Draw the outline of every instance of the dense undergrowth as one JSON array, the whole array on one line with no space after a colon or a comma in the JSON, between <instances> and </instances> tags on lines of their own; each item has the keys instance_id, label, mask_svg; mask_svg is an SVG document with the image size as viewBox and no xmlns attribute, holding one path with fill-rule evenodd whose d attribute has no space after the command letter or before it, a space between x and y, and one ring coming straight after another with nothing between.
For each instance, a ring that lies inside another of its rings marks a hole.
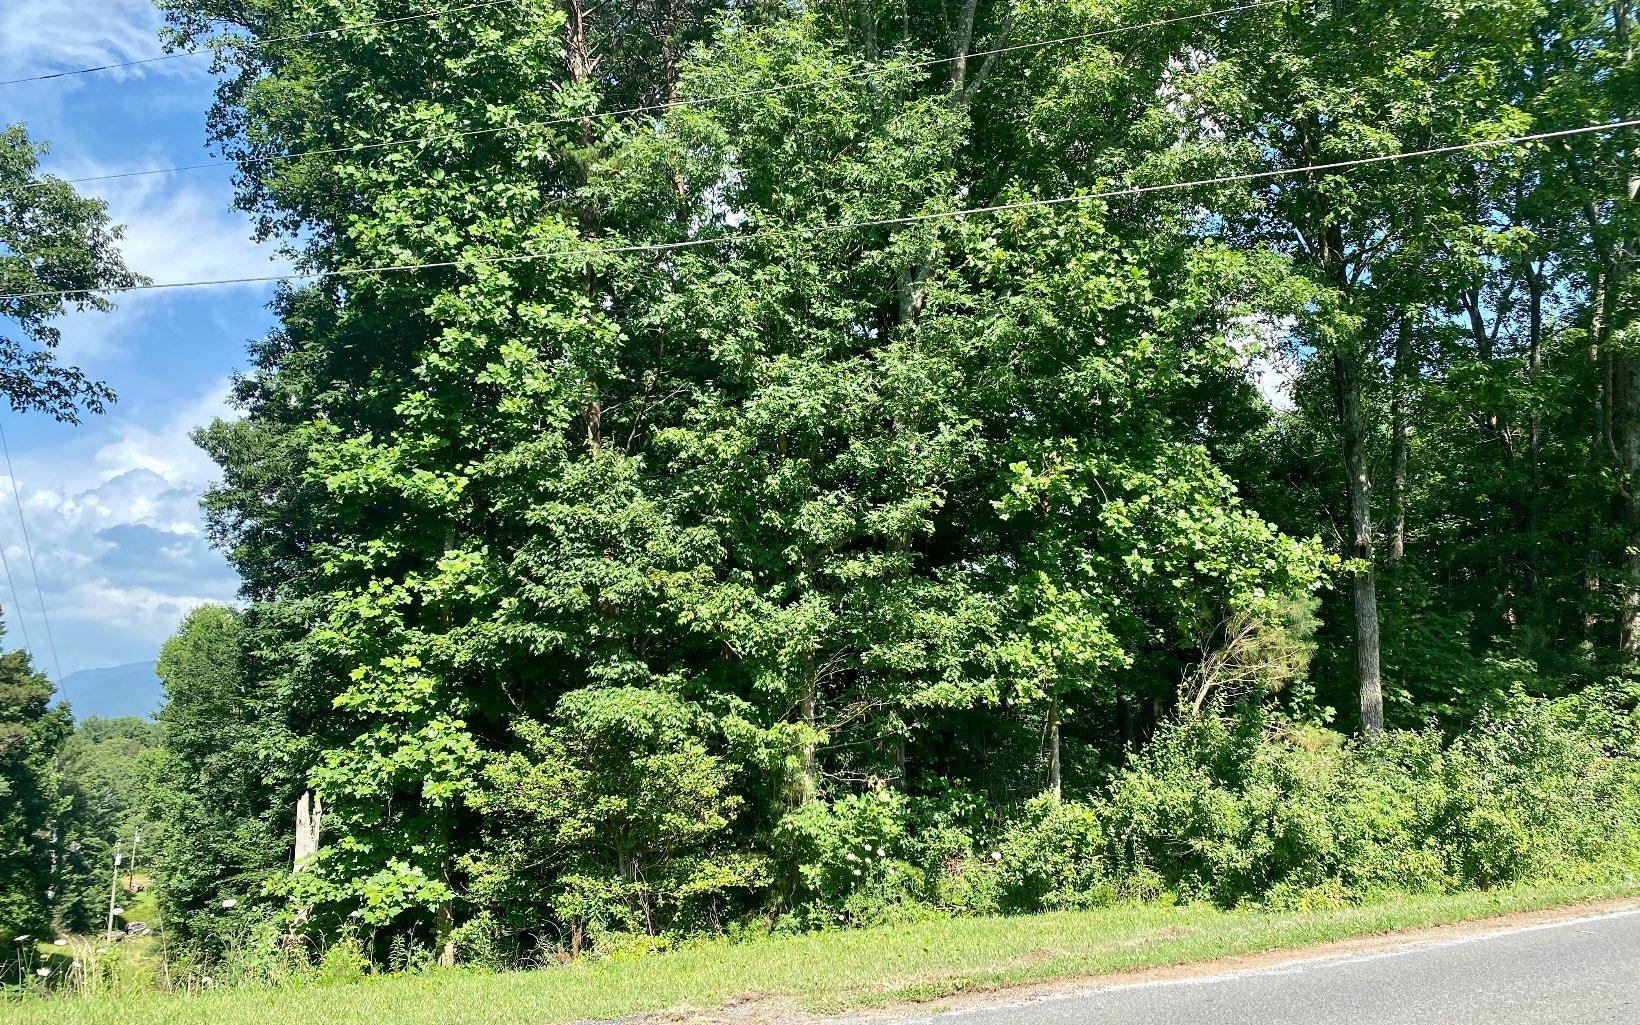
<instances>
[{"instance_id":1,"label":"dense undergrowth","mask_svg":"<svg viewBox=\"0 0 1640 1025\"><path fill-rule=\"evenodd\" d=\"M1226 908L1251 905L1280 909L1335 907L1392 896L1490 888L1531 879L1566 879L1627 869L1640 851L1640 763L1634 759L1634 730L1596 700L1517 700L1454 739L1433 730L1393 732L1365 744L1253 710L1234 718L1196 717L1169 725L1098 793L1062 803L1040 798L995 829L968 825L953 802L908 799L887 791L843 799L804 817L800 919L805 924L878 921L925 914L1021 913L1094 907L1127 901L1210 902Z\"/></svg>"},{"instance_id":2,"label":"dense undergrowth","mask_svg":"<svg viewBox=\"0 0 1640 1025\"><path fill-rule=\"evenodd\" d=\"M911 797L886 788L802 807L789 816L762 871L790 873L789 911L743 915L709 929L710 890L649 893L648 921L628 890L587 884L578 952L562 934L524 947L471 928L464 932L463 961L495 969L534 968L582 956L621 960L684 946L705 938L748 940L768 935L861 926L901 925L935 919L1150 905L1201 904L1230 909L1308 913L1529 883L1614 883L1640 875L1640 765L1630 713L1591 694L1560 700L1517 698L1454 738L1434 730L1395 731L1365 743L1256 709L1178 719L1094 793L1061 802L1043 796L1004 817L972 797ZM182 990L347 981L373 973L430 968L434 953L399 938L384 948L354 922L322 945L305 941L290 918L268 914L217 938L213 954L185 957L170 966L162 981ZM95 993L150 988L155 979L135 980L127 958L98 957L31 986Z\"/></svg>"}]
</instances>

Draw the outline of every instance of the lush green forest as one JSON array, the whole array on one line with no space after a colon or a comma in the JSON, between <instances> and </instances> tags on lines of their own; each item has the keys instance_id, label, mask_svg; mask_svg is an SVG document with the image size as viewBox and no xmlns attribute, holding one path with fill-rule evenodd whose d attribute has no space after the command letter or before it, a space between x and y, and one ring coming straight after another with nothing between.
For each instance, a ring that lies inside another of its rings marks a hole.
<instances>
[{"instance_id":1,"label":"lush green forest","mask_svg":"<svg viewBox=\"0 0 1640 1025\"><path fill-rule=\"evenodd\" d=\"M140 764L169 951L185 969L258 950L300 960L343 948L386 968L431 962L515 965L726 935L1162 899L1293 908L1633 871L1640 858L1640 280L1640 158L1630 120L1640 107L1631 0L1183 0L578 0L464 5L449 13L387 0L163 0L175 46L213 48L222 78L210 126L239 171L239 203L300 265L233 394L240 414L197 433L223 474L206 501L212 533L243 578L243 607L193 612L160 657L169 701ZM70 791L50 752L150 736L133 726L69 727L25 662L11 655L0 690L0 785L32 797L0 806L0 918L76 928L80 885L11 873L63 841L53 816L123 814ZM102 262L55 288L117 287L125 269ZM7 293L38 289L27 267L0 256ZM0 306L38 326L61 310Z\"/></svg>"}]
</instances>

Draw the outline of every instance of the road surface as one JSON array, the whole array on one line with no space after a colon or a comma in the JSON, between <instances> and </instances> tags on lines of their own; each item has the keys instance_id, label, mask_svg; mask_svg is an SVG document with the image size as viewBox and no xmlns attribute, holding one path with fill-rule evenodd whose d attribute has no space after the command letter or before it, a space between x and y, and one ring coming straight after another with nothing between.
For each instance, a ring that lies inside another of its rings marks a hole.
<instances>
[{"instance_id":1,"label":"road surface","mask_svg":"<svg viewBox=\"0 0 1640 1025\"><path fill-rule=\"evenodd\" d=\"M1124 984L1008 1005L993 1005L907 1019L907 1024L965 1025L1393 1025L1640 1025L1640 909L1371 953L1297 962L1258 970L1185 979Z\"/></svg>"}]
</instances>

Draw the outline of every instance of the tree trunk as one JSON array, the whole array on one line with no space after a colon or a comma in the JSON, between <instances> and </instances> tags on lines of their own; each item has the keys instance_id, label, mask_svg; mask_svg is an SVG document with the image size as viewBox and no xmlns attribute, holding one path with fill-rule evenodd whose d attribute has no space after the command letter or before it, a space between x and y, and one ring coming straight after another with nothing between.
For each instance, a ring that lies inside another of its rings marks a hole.
<instances>
[{"instance_id":1,"label":"tree trunk","mask_svg":"<svg viewBox=\"0 0 1640 1025\"><path fill-rule=\"evenodd\" d=\"M875 64L879 58L879 52L875 13L872 0L856 0L857 16L862 34L865 54L868 61Z\"/></svg>"},{"instance_id":2,"label":"tree trunk","mask_svg":"<svg viewBox=\"0 0 1640 1025\"><path fill-rule=\"evenodd\" d=\"M1623 476L1625 487L1622 496L1625 546L1623 587L1621 604L1620 641L1622 653L1631 664L1640 660L1640 361L1626 353L1622 360L1622 376L1618 386L1623 395Z\"/></svg>"},{"instance_id":3,"label":"tree trunk","mask_svg":"<svg viewBox=\"0 0 1640 1025\"><path fill-rule=\"evenodd\" d=\"M1353 336L1348 342L1341 341L1333 356L1344 464L1347 477L1352 536L1352 556L1357 562L1353 580L1357 664L1362 733L1371 736L1384 730L1381 678L1380 643L1374 560L1374 544L1371 505L1372 490L1367 457L1367 436L1362 407L1360 372L1361 356Z\"/></svg>"},{"instance_id":4,"label":"tree trunk","mask_svg":"<svg viewBox=\"0 0 1640 1025\"><path fill-rule=\"evenodd\" d=\"M320 847L323 812L322 800L313 790L303 792L296 805L293 866L293 874L301 873L310 869ZM312 909L308 904L295 909L295 926L305 925L311 917Z\"/></svg>"},{"instance_id":5,"label":"tree trunk","mask_svg":"<svg viewBox=\"0 0 1640 1025\"><path fill-rule=\"evenodd\" d=\"M1376 589L1375 546L1372 513L1372 485L1367 451L1368 435L1362 404L1362 369L1366 358L1358 325L1342 326L1331 345L1335 394L1351 524L1351 554L1356 563L1353 573L1353 600L1358 689L1362 733L1370 738L1384 729L1379 622ZM1342 229L1337 223L1325 224L1317 233L1318 264L1323 277L1346 301L1351 291ZM1343 7L1341 0L1335 0L1335 7Z\"/></svg>"},{"instance_id":6,"label":"tree trunk","mask_svg":"<svg viewBox=\"0 0 1640 1025\"><path fill-rule=\"evenodd\" d=\"M812 672L805 684L805 689L800 699L800 716L803 723L811 732L804 738L802 756L802 772L801 791L798 796L798 803L805 804L815 799L819 791L817 749L813 739L813 732L817 727L817 695L818 683Z\"/></svg>"},{"instance_id":7,"label":"tree trunk","mask_svg":"<svg viewBox=\"0 0 1640 1025\"><path fill-rule=\"evenodd\" d=\"M1619 233L1616 248L1609 256L1602 322L1602 348L1608 363L1610 404L1616 424L1613 433L1620 443L1619 462L1624 549L1619 631L1620 650L1630 666L1640 660L1640 356L1630 351L1615 352L1611 340L1629 327L1626 316L1623 325L1613 323L1620 309L1626 309L1635 253L1627 233ZM1631 0L1618 0L1613 5L1614 30L1627 67L1632 65L1635 56L1631 25ZM1630 205L1640 199L1640 172L1632 167L1620 168L1622 195ZM1630 117L1630 109L1616 111L1620 118Z\"/></svg>"},{"instance_id":8,"label":"tree trunk","mask_svg":"<svg viewBox=\"0 0 1640 1025\"><path fill-rule=\"evenodd\" d=\"M565 22L564 53L569 80L572 86L581 87L591 83L599 59L594 56L588 29L588 12L582 0L564 0ZM602 407L599 381L590 378L587 383L589 394L582 410L589 450L598 451L602 443ZM575 159L582 185L590 181L590 159L594 137L591 119L582 118L579 130L579 151ZM589 245L597 237L598 219L590 204L582 204L576 212L581 238ZM583 285L593 311L598 308L598 274L589 260L583 268Z\"/></svg>"},{"instance_id":9,"label":"tree trunk","mask_svg":"<svg viewBox=\"0 0 1640 1025\"><path fill-rule=\"evenodd\" d=\"M1062 803L1062 791L1060 706L1059 697L1056 692L1051 699L1049 713L1049 763L1050 791L1053 802L1057 804Z\"/></svg>"},{"instance_id":10,"label":"tree trunk","mask_svg":"<svg viewBox=\"0 0 1640 1025\"><path fill-rule=\"evenodd\" d=\"M1392 398L1392 435L1390 499L1392 521L1389 540L1388 561L1398 566L1404 558L1405 550L1409 440L1409 393L1418 372L1413 352L1410 321L1404 318L1398 327L1394 373L1394 386Z\"/></svg>"},{"instance_id":11,"label":"tree trunk","mask_svg":"<svg viewBox=\"0 0 1640 1025\"><path fill-rule=\"evenodd\" d=\"M439 866L440 880L446 888L447 896L440 900L435 909L434 916L435 948L437 952L437 963L440 967L453 968L456 964L455 926L453 903L453 860L450 853L452 832L448 810L443 808L437 815L439 837L444 854Z\"/></svg>"},{"instance_id":12,"label":"tree trunk","mask_svg":"<svg viewBox=\"0 0 1640 1025\"><path fill-rule=\"evenodd\" d=\"M310 790L304 792L296 804L293 871L297 873L305 871L311 864L311 860L318 852L320 845L323 811L322 800L317 794Z\"/></svg>"},{"instance_id":13,"label":"tree trunk","mask_svg":"<svg viewBox=\"0 0 1640 1025\"><path fill-rule=\"evenodd\" d=\"M1604 602L1603 591L1602 539L1604 528L1602 505L1597 502L1590 505L1586 543L1582 623L1584 640L1589 647L1591 658L1597 645ZM1587 352L1595 384L1593 434L1591 441L1592 462L1598 465L1607 455L1605 424L1609 421L1607 391L1603 384L1603 349L1601 339L1603 332L1606 279L1604 274L1597 274L1594 284L1588 347ZM1598 231L1598 224L1591 223L1591 229Z\"/></svg>"},{"instance_id":14,"label":"tree trunk","mask_svg":"<svg viewBox=\"0 0 1640 1025\"><path fill-rule=\"evenodd\" d=\"M1533 602L1533 614L1541 628L1544 611L1540 561L1540 545L1542 488L1541 473L1542 423L1539 390L1542 370L1543 309L1545 285L1542 268L1528 261L1526 275L1529 296L1528 317L1528 376L1531 399L1529 420L1528 453L1527 537L1526 542L1527 583Z\"/></svg>"},{"instance_id":15,"label":"tree trunk","mask_svg":"<svg viewBox=\"0 0 1640 1025\"><path fill-rule=\"evenodd\" d=\"M453 934L454 930L453 911L450 901L447 899L440 902L435 911L435 930L438 953L436 962L440 967L453 968L456 964L456 949Z\"/></svg>"}]
</instances>

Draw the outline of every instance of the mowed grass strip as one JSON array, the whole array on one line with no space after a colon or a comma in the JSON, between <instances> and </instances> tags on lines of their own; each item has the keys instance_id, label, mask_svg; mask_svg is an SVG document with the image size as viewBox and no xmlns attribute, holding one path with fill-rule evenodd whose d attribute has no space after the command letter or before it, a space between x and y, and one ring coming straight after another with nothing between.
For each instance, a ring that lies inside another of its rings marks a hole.
<instances>
[{"instance_id":1,"label":"mowed grass strip","mask_svg":"<svg viewBox=\"0 0 1640 1025\"><path fill-rule=\"evenodd\" d=\"M459 970L370 979L356 984L215 992L196 996L158 994L65 998L0 1005L0 1021L22 1025L130 1025L133 1021L180 1025L549 1025L662 1012L681 1018L733 1004L760 1003L772 1018L784 1011L835 1012L916 1002L967 992L1137 970L1310 945L1353 937L1640 894L1640 885L1628 884L1541 887L1405 899L1362 907L1292 914L1185 907L1134 906L1073 913L952 920L737 943L703 943L663 955L620 961L589 961L536 971L498 974Z\"/></svg>"}]
</instances>

